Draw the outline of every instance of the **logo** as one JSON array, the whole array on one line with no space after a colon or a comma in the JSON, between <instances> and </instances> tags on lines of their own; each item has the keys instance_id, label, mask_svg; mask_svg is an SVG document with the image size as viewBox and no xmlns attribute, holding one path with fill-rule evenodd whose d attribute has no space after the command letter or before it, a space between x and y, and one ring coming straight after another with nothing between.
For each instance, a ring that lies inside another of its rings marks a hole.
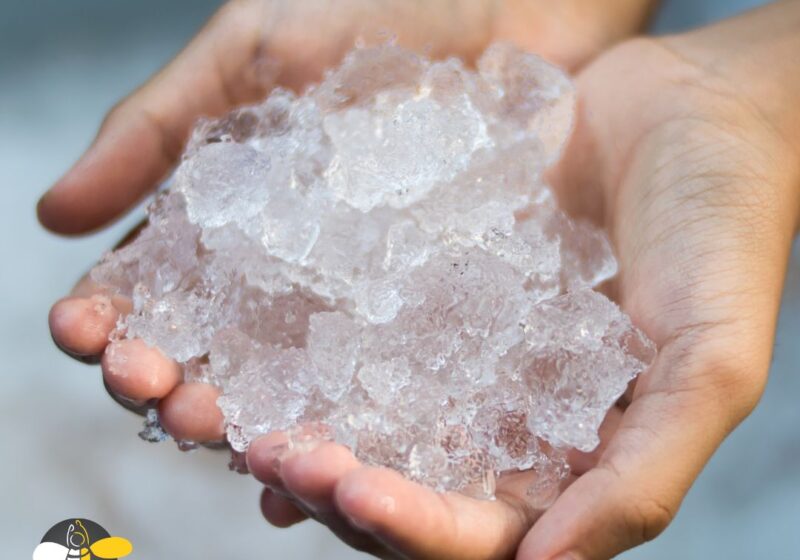
<instances>
[{"instance_id":1,"label":"logo","mask_svg":"<svg viewBox=\"0 0 800 560\"><path fill-rule=\"evenodd\" d=\"M130 554L133 549L132 544L127 539L117 536L111 536L102 526L88 519L77 518L65 520L53 526L44 536L41 542L35 549L33 553L33 560L116 560Z\"/></svg>"}]
</instances>

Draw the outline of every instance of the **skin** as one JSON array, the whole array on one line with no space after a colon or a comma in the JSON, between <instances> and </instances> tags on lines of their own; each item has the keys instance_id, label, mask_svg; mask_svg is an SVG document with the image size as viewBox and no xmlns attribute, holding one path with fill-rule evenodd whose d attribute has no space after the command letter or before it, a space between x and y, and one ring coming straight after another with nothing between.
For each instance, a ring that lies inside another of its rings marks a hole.
<instances>
[{"instance_id":1,"label":"skin","mask_svg":"<svg viewBox=\"0 0 800 560\"><path fill-rule=\"evenodd\" d=\"M533 473L515 473L501 477L496 501L478 501L456 494L439 495L388 470L361 466L345 448L329 442L301 450L288 448L283 434L271 434L253 443L247 457L251 472L267 486L260 501L266 519L280 527L311 517L325 524L349 545L383 557L446 558L605 559L657 536L674 516L693 481L720 443L757 404L767 378L775 325L791 243L800 215L800 1L786 1L690 34L659 39L631 39L590 62L578 75L579 122L559 168L552 170L551 179L565 207L609 227L622 272L610 289L618 302L660 347L658 359L606 418L600 448L590 455L573 456L565 491L546 512L536 510L524 498ZM87 155L42 199L39 218L49 228L66 234L86 232L110 221L150 188L170 166L197 113L219 114L230 106L262 96L270 84L251 80L254 44L280 54L283 39L248 34L256 8L290 18L276 3L233 2L225 8L173 63L111 113ZM485 42L501 36L525 47L551 53L556 43L571 44L551 59L581 67L592 55L576 58L586 35L580 18L568 21L556 42L521 36L519 18L539 3L501 4L505 20L495 12L447 12L451 16L439 21L447 3L435 3L426 27L398 38L413 45L422 36L433 51L473 56ZM203 442L222 438L221 423L215 421L215 392L177 384L173 363L146 348L150 383L123 382L124 364L103 368L107 386L134 402L165 397L160 406L166 427L175 433L196 435ZM101 326L114 323L106 316L125 312L129 302L114 300L108 307L87 304L103 288L82 283L74 296L57 303L50 316L54 340L73 356L99 356ZM288 43L272 79L291 84L312 78L335 50ZM357 2L353 13L337 21L330 45L345 45L360 15ZM472 31L449 36L454 15ZM414 13L392 11L390 19L401 27ZM543 1L541 19L554 27L566 11L551 19ZM593 36L620 37L615 23ZM574 42L564 40L568 30L582 29ZM137 356L132 350L127 361L134 372ZM639 22L647 10L637 4Z\"/></svg>"}]
</instances>

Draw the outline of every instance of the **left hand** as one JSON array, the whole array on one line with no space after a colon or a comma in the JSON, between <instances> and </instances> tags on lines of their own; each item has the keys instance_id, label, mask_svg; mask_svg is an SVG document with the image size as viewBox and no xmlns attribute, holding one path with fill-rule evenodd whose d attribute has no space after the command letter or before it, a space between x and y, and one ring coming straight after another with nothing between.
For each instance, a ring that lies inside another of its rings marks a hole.
<instances>
[{"instance_id":1,"label":"left hand","mask_svg":"<svg viewBox=\"0 0 800 560\"><path fill-rule=\"evenodd\" d=\"M602 447L591 456L573 457L572 484L543 515L526 505L524 493L534 474L522 472L501 477L496 501L478 501L453 493L439 494L410 482L390 470L361 466L345 448L328 442L307 453L285 454L277 434L254 442L247 457L253 474L268 486L261 500L264 515L281 527L311 516L327 525L349 544L384 557L483 559L499 558L588 560L609 558L658 535L674 517L686 492L718 445L757 404L766 381L779 303L791 244L800 212L800 114L792 101L800 94L798 74L780 66L800 50L800 4L785 2L692 34L674 38L633 40L603 55L578 78L580 113L576 133L553 179L567 207L607 223L618 252L622 271L613 288L621 305L660 346L659 357L623 400L624 412L613 408L604 427Z\"/></svg>"}]
</instances>

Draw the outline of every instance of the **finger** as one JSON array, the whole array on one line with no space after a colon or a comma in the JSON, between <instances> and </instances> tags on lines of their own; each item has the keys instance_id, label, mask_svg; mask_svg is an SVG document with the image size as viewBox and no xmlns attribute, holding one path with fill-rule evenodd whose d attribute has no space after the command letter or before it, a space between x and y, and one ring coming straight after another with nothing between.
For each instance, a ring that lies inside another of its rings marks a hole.
<instances>
[{"instance_id":1,"label":"finger","mask_svg":"<svg viewBox=\"0 0 800 560\"><path fill-rule=\"evenodd\" d=\"M267 88L254 71L259 59L260 31L259 2L228 2L178 57L142 87L118 105L108 114L93 144L71 169L43 196L38 205L39 219L44 226L57 233L68 234L84 233L104 225L132 206L163 178L178 158L190 128L198 117L219 115L239 104L262 97Z\"/></svg>"},{"instance_id":2,"label":"finger","mask_svg":"<svg viewBox=\"0 0 800 560\"><path fill-rule=\"evenodd\" d=\"M176 440L187 440L199 443L214 442L224 440L224 419L222 413L216 403L220 393L219 389L206 383L193 382L180 384L173 389L158 405L159 418L164 429Z\"/></svg>"},{"instance_id":3,"label":"finger","mask_svg":"<svg viewBox=\"0 0 800 560\"><path fill-rule=\"evenodd\" d=\"M288 438L284 432L272 432L253 441L248 448L246 458L248 470L259 481L275 492L286 493L280 474L280 461L288 449Z\"/></svg>"},{"instance_id":4,"label":"finger","mask_svg":"<svg viewBox=\"0 0 800 560\"><path fill-rule=\"evenodd\" d=\"M133 401L145 401L164 397L181 381L181 369L176 362L167 358L156 348L149 346L140 339L112 341L105 350L101 362L105 382L111 391Z\"/></svg>"},{"instance_id":5,"label":"finger","mask_svg":"<svg viewBox=\"0 0 800 560\"><path fill-rule=\"evenodd\" d=\"M568 454L568 460L572 473L576 475L581 475L597 465L598 461L606 449L609 442L617 430L621 422L623 414L622 410L618 407L614 405L609 411L599 429L600 442L597 448L592 451L587 453L573 450Z\"/></svg>"},{"instance_id":6,"label":"finger","mask_svg":"<svg viewBox=\"0 0 800 560\"><path fill-rule=\"evenodd\" d=\"M152 401L135 399L124 397L110 388L105 378L103 378L103 385L108 395L119 405L129 411L139 416L145 417L152 408L154 403Z\"/></svg>"},{"instance_id":7,"label":"finger","mask_svg":"<svg viewBox=\"0 0 800 560\"><path fill-rule=\"evenodd\" d=\"M69 355L83 361L96 363L108 344L109 335L115 326L120 314L108 296L97 294L88 297L68 297L57 302L52 308L49 315L49 325L52 336L57 346Z\"/></svg>"},{"instance_id":8,"label":"finger","mask_svg":"<svg viewBox=\"0 0 800 560\"><path fill-rule=\"evenodd\" d=\"M126 315L132 311L132 302L130 298L111 293L107 288L95 282L87 272L74 286L69 297L59 300L51 309L49 316L49 327L55 344L69 356L87 363L98 363L102 354L109 342L109 335L115 326L120 315ZM120 247L129 242L139 233L141 227L136 227L116 246Z\"/></svg>"},{"instance_id":9,"label":"finger","mask_svg":"<svg viewBox=\"0 0 800 560\"><path fill-rule=\"evenodd\" d=\"M318 512L329 512L334 510L333 498L336 485L347 473L360 467L360 463L347 448L341 445L329 442L323 442L309 452L290 454L281 461L280 472L285 488L293 495L311 509Z\"/></svg>"},{"instance_id":10,"label":"finger","mask_svg":"<svg viewBox=\"0 0 800 560\"><path fill-rule=\"evenodd\" d=\"M88 298L94 295L108 295L107 290L102 286L92 280L91 275L88 273L83 275L72 289L69 296L77 297Z\"/></svg>"},{"instance_id":11,"label":"finger","mask_svg":"<svg viewBox=\"0 0 800 560\"><path fill-rule=\"evenodd\" d=\"M299 509L286 498L276 494L268 488L264 488L261 495L260 504L261 510L263 515L268 522L274 526L281 528L286 528L303 521L309 517Z\"/></svg>"},{"instance_id":12,"label":"finger","mask_svg":"<svg viewBox=\"0 0 800 560\"><path fill-rule=\"evenodd\" d=\"M624 410L629 406L633 399L636 388L638 377L636 377L628 383L626 390L617 402L617 406Z\"/></svg>"},{"instance_id":13,"label":"finger","mask_svg":"<svg viewBox=\"0 0 800 560\"><path fill-rule=\"evenodd\" d=\"M512 556L517 544L533 522L535 515L521 499L476 500L454 493L442 494L407 480L395 471L383 468L362 467L346 474L336 487L335 502L339 510L356 527L370 533L402 556L424 559L483 559L506 558Z\"/></svg>"},{"instance_id":14,"label":"finger","mask_svg":"<svg viewBox=\"0 0 800 560\"><path fill-rule=\"evenodd\" d=\"M358 550L387 557L381 545L370 536L356 529L336 511L333 498L336 484L346 472L360 466L346 447L327 442L321 442L310 449L304 446L303 451L290 448L286 434L275 432L251 442L247 455L248 468L257 479L267 485L272 494L290 500L298 510L324 524L345 543Z\"/></svg>"},{"instance_id":15,"label":"finger","mask_svg":"<svg viewBox=\"0 0 800 560\"><path fill-rule=\"evenodd\" d=\"M348 473L360 468L360 464L350 451L344 446L330 442L321 442L311 449L298 452L288 451L280 462L280 474L285 490L298 505L315 519L328 527L337 537L350 546L362 551L377 553L382 547L370 535L354 527L336 508L334 501L335 490L338 483Z\"/></svg>"},{"instance_id":16,"label":"finger","mask_svg":"<svg viewBox=\"0 0 800 560\"><path fill-rule=\"evenodd\" d=\"M597 466L575 481L541 518L522 542L518 556L521 560L534 560L555 558L606 559L655 537L669 524L691 484L719 444L741 418L734 419L726 409L731 403L721 403L720 385L677 389L659 386L668 364L681 363L680 356L685 358L686 350L668 346L662 349L652 370L639 381L638 387L648 387L647 391L637 395L623 416L618 428ZM710 368L698 366L682 373L686 379L708 381Z\"/></svg>"}]
</instances>

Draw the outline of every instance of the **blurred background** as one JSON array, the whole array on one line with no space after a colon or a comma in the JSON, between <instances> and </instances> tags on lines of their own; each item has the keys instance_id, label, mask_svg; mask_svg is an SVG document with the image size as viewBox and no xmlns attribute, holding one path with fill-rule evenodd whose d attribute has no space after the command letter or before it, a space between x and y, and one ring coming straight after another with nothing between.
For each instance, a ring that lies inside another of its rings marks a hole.
<instances>
[{"instance_id":1,"label":"blurred background","mask_svg":"<svg viewBox=\"0 0 800 560\"><path fill-rule=\"evenodd\" d=\"M311 521L281 532L265 524L258 511L259 485L249 478L226 472L227 456L206 451L179 453L172 444L150 445L135 437L142 421L113 403L102 388L99 369L81 365L62 356L51 343L47 327L47 309L138 219L134 216L91 238L63 240L45 233L35 222L34 207L38 197L88 145L106 109L170 59L219 5L217 0L35 0L3 0L0 18L0 224L0 348L3 358L0 484L0 522L4 558L28 558L48 527L69 516L87 517L132 540L136 558L343 559L360 558ZM626 560L800 558L800 313L800 249L797 245L788 279L771 378L762 405L727 441L694 486L674 524L658 540L623 556ZM653 26L656 32L676 31L711 21L761 3L742 0L666 1Z\"/></svg>"}]
</instances>

